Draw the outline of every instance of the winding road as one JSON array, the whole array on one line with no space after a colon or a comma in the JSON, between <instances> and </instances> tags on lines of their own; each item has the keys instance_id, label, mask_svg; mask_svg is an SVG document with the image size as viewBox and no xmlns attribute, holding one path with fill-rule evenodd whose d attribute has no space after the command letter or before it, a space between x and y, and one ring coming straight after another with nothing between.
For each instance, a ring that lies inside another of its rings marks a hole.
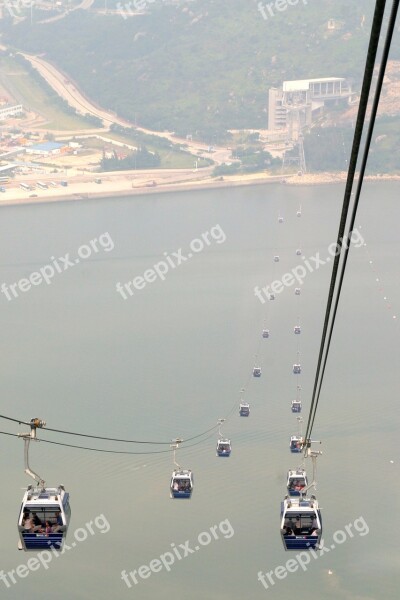
<instances>
[{"instance_id":1,"label":"winding road","mask_svg":"<svg viewBox=\"0 0 400 600\"><path fill-rule=\"evenodd\" d=\"M66 100L78 113L85 114L89 114L101 119L104 125L109 127L114 124L126 127L135 127L136 130L149 135L154 135L170 140L171 143L184 145L186 149L196 156L200 153L205 153L218 164L231 161L231 151L226 148L215 146L211 155L209 152L209 146L201 143L189 141L185 139L176 137L171 132L159 132L136 126L131 122L120 117L99 107L81 93L74 84L69 81L68 76L55 67L50 63L39 57L20 52L20 54L32 64L58 95Z\"/></svg>"}]
</instances>

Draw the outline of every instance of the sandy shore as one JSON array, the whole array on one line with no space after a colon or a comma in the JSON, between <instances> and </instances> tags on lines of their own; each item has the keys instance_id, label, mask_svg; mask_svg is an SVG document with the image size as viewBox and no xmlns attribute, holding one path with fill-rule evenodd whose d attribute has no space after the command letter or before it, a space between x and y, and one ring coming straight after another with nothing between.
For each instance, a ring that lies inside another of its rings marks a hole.
<instances>
[{"instance_id":1,"label":"sandy shore","mask_svg":"<svg viewBox=\"0 0 400 600\"><path fill-rule=\"evenodd\" d=\"M58 201L68 201L109 197L118 197L134 195L157 194L164 192L172 192L198 190L278 183L289 185L299 185L306 186L310 185L343 184L346 180L346 173L332 174L328 173L285 176L273 176L262 173L225 177L221 179L188 171L158 172L142 172L140 176L135 172L104 173L97 176L102 180L101 184L94 183L93 176L88 181L83 178L72 178L68 180L68 186L49 187L48 189L36 189L28 191L19 188L15 181L13 187L7 187L6 192L0 194L0 206L42 203ZM365 177L367 182L388 181L400 181L400 175L379 175Z\"/></svg>"}]
</instances>

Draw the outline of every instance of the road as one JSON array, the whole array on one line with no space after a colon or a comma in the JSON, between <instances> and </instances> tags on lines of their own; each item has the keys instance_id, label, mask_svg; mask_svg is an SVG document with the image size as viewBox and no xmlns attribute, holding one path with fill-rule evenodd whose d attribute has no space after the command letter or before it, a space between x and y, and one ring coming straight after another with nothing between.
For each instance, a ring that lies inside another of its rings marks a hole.
<instances>
[{"instance_id":1,"label":"road","mask_svg":"<svg viewBox=\"0 0 400 600\"><path fill-rule=\"evenodd\" d=\"M89 114L95 116L103 121L104 125L109 127L113 124L119 125L125 127L135 127L136 130L149 135L154 135L165 138L176 144L185 145L186 149L195 156L200 152L204 153L218 164L226 162L231 162L231 151L223 147L215 146L212 154L208 153L208 145L176 137L171 132L159 132L136 126L131 122L120 117L99 107L87 98L70 82L66 83L68 77L48 62L39 57L30 55L25 53L21 53L38 71L59 96L63 98L74 108L81 114Z\"/></svg>"}]
</instances>

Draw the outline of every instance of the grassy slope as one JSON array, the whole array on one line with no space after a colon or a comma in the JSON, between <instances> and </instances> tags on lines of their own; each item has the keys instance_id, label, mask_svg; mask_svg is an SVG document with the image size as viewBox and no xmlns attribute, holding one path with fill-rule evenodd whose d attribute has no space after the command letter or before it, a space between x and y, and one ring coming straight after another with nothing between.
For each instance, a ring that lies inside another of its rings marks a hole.
<instances>
[{"instance_id":1,"label":"grassy slope","mask_svg":"<svg viewBox=\"0 0 400 600\"><path fill-rule=\"evenodd\" d=\"M0 56L0 70L2 79L6 88L9 87L11 93L22 103L24 107L40 114L49 121L45 124L46 129L65 130L91 129L91 125L79 118L65 113L58 107L54 105L54 102L47 93L30 75L28 71L19 63L9 57Z\"/></svg>"}]
</instances>

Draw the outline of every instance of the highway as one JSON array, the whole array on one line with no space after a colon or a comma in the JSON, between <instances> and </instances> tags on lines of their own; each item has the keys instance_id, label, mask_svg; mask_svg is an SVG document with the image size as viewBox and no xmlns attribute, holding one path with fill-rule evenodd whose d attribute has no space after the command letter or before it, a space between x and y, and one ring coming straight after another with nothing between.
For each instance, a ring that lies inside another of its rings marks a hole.
<instances>
[{"instance_id":1,"label":"highway","mask_svg":"<svg viewBox=\"0 0 400 600\"><path fill-rule=\"evenodd\" d=\"M196 157L200 151L206 154L218 164L231 161L231 151L224 147L214 146L212 155L208 151L209 145L175 137L171 132L159 132L136 126L132 123L118 116L99 107L81 93L74 84L70 82L67 75L63 73L51 64L39 57L24 53L21 53L37 70L58 95L65 99L69 105L76 109L80 114L89 114L95 116L103 121L104 125L109 127L113 124L119 125L125 127L135 127L136 130L150 135L154 135L168 139L173 143L184 145Z\"/></svg>"}]
</instances>

